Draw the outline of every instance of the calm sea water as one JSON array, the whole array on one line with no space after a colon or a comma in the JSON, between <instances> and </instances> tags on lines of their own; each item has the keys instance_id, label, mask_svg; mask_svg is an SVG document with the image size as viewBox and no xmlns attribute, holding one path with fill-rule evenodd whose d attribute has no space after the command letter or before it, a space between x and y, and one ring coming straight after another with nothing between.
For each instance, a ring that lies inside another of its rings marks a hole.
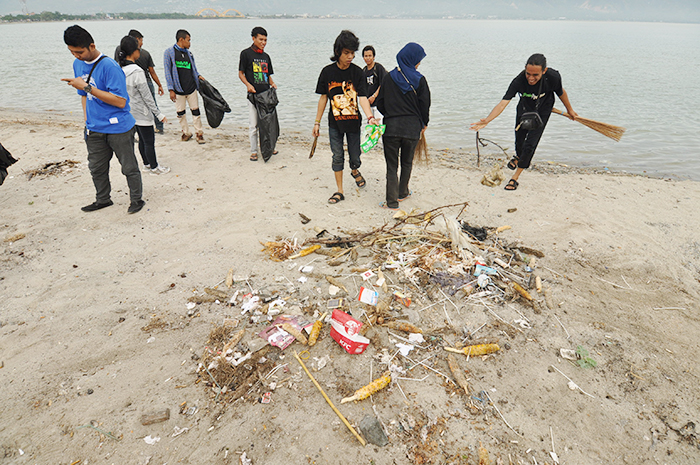
<instances>
[{"instance_id":1,"label":"calm sea water","mask_svg":"<svg viewBox=\"0 0 700 465\"><path fill-rule=\"evenodd\" d=\"M311 133L318 97L314 92L319 70L329 62L333 41L342 28L351 29L361 38L361 46L372 44L377 50L377 60L389 70L395 66L395 55L406 42L418 41L428 53L420 68L428 81L433 95L429 140L432 147L475 150L474 133L468 130L468 124L486 116L501 97L530 54L540 52L547 56L550 66L560 71L573 107L582 116L628 128L621 142L614 142L577 123L553 114L534 160L549 160L580 166L591 166L700 180L700 139L698 135L700 80L700 58L696 50L700 39L700 25L689 24L541 21L299 19L295 20L201 20L125 21L86 22L82 25L92 32L99 50L111 56L121 37L133 27L145 35L144 47L154 55L156 70L163 83L162 52L174 43L175 30L185 28L192 34L192 49L200 72L220 90L234 111L225 117L223 127L236 132L247 126L245 91L237 76L239 51L251 44L249 32L253 26L262 25L269 31L267 51L272 57L280 100L279 114L283 132ZM81 112L80 101L74 92L58 79L72 76L72 57L62 41L63 30L72 23L46 23L38 24L0 24L0 39L13 50L4 63L0 108ZM515 103L479 134L509 148L513 145ZM174 106L165 95L157 101L174 122ZM359 52L354 63L365 66Z\"/></svg>"}]
</instances>

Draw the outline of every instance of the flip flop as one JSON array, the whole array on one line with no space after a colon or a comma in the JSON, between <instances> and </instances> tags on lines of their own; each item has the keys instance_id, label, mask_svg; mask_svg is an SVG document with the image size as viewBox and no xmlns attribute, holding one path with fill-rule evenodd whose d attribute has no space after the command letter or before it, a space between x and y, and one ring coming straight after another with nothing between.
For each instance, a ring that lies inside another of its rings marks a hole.
<instances>
[{"instance_id":1,"label":"flip flop","mask_svg":"<svg viewBox=\"0 0 700 465\"><path fill-rule=\"evenodd\" d=\"M250 158L250 162L251 161L255 162L258 161L258 157L257 153L253 153L255 154L251 154Z\"/></svg>"},{"instance_id":2,"label":"flip flop","mask_svg":"<svg viewBox=\"0 0 700 465\"><path fill-rule=\"evenodd\" d=\"M393 211L397 211L399 210L398 206L397 208L389 207L386 201L382 202L379 205L381 208L386 209Z\"/></svg>"},{"instance_id":3,"label":"flip flop","mask_svg":"<svg viewBox=\"0 0 700 465\"><path fill-rule=\"evenodd\" d=\"M336 204L343 200L345 200L345 198L343 194L339 192L335 192L328 200L328 204Z\"/></svg>"},{"instance_id":4,"label":"flip flop","mask_svg":"<svg viewBox=\"0 0 700 465\"><path fill-rule=\"evenodd\" d=\"M508 163L506 166L507 166L507 168L511 170L515 170L517 167L519 159L518 157L513 157Z\"/></svg>"},{"instance_id":5,"label":"flip flop","mask_svg":"<svg viewBox=\"0 0 700 465\"><path fill-rule=\"evenodd\" d=\"M359 188L363 188L366 184L366 182L359 171L358 169L357 174L352 174L352 171L351 174L353 178L354 178L356 183Z\"/></svg>"},{"instance_id":6,"label":"flip flop","mask_svg":"<svg viewBox=\"0 0 700 465\"><path fill-rule=\"evenodd\" d=\"M510 191L515 191L518 187L519 185L518 181L514 180L515 179L510 179L510 180L504 188L505 190Z\"/></svg>"},{"instance_id":7,"label":"flip flop","mask_svg":"<svg viewBox=\"0 0 700 465\"><path fill-rule=\"evenodd\" d=\"M401 202L405 200L406 200L412 196L412 190L410 190L408 195L406 197L402 198L398 198L398 201Z\"/></svg>"}]
</instances>

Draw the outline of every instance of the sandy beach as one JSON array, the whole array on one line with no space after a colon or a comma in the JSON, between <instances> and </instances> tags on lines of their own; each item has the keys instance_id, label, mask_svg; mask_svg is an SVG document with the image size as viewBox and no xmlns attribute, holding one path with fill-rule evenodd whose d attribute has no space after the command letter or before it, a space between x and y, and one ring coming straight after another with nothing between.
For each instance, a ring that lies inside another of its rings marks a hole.
<instances>
[{"instance_id":1,"label":"sandy beach","mask_svg":"<svg viewBox=\"0 0 700 465\"><path fill-rule=\"evenodd\" d=\"M381 374L399 341L383 327L373 326L366 335L372 342L362 355L349 355L330 337L327 323L315 347L264 348L263 368L278 367L276 372L235 399L217 394L199 367L212 330L228 321L247 331L240 346L259 348L257 333L267 325L222 302L203 302L188 310L188 299L212 287L229 295L254 291L286 299L286 306L311 317L308 307L330 299L328 282L313 276L332 275L345 284L353 316L360 319L363 308L356 298L362 279L353 267L377 268L376 254L367 249L336 267L320 254L274 263L262 250L261 242L293 237L300 243L317 235L315 227L340 236L393 224L392 212L379 208L385 189L384 157L376 148L361 159L367 188L357 189L347 169L345 173L345 201L330 206L326 201L335 190L327 138L323 131L314 158L309 160L310 134L281 136L278 154L267 163L249 161L247 129L231 132L205 127L206 145L180 141L176 123L155 139L159 162L173 170L166 175L143 174L145 209L127 216L128 190L116 159L111 162L112 207L86 214L79 209L95 200L78 116L1 111L0 141L17 159L0 191L0 464L239 464L243 454L255 464L477 464L480 446L489 452L481 464L554 464L553 451L561 464L696 464L700 462L699 342L700 244L698 240L700 183L582 170L549 163L535 156L534 169L525 172L515 193L479 184L498 157L490 151L477 169L474 154L446 151L432 152L432 164L414 166L411 197L400 205L408 213L468 202L459 219L483 227L511 226L497 235L502 243L518 243L544 253L532 263L552 298L538 313L522 299L507 298L498 304L457 298L420 311L434 302L399 277L392 283L412 294L413 302L401 315L424 330L430 349L415 348L408 357L426 362L417 366L399 355L391 362L412 370L370 399L341 405L339 401ZM469 378L471 398L455 388L442 345L456 345L466 332L498 340L503 349L491 356L459 359ZM292 354L308 349L307 363L324 391L354 427L370 414L382 422L389 444L363 446L337 418ZM598 366L585 368L561 357L560 349L584 348ZM80 162L53 175L28 177L26 173L66 159ZM167 420L143 426L142 415L169 409ZM301 265L313 265L316 274L299 283ZM224 283L230 268L235 280L230 289ZM451 208L445 215L458 216L461 208ZM270 391L270 403L259 402ZM312 220L303 225L299 213Z\"/></svg>"}]
</instances>

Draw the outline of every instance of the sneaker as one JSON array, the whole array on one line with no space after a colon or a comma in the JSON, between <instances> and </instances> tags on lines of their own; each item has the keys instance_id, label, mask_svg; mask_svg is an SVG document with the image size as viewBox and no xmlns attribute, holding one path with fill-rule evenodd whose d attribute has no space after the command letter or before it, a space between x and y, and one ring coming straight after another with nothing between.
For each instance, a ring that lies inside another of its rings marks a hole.
<instances>
[{"instance_id":1,"label":"sneaker","mask_svg":"<svg viewBox=\"0 0 700 465\"><path fill-rule=\"evenodd\" d=\"M150 165L144 165L141 170L142 172L146 173L151 171Z\"/></svg>"},{"instance_id":2,"label":"sneaker","mask_svg":"<svg viewBox=\"0 0 700 465\"><path fill-rule=\"evenodd\" d=\"M188 141L192 138L192 134L185 134L183 133L181 137L181 140L184 142Z\"/></svg>"},{"instance_id":3,"label":"sneaker","mask_svg":"<svg viewBox=\"0 0 700 465\"><path fill-rule=\"evenodd\" d=\"M101 203L95 202L89 205L82 207L81 210L85 212L89 212L96 211L100 209L108 207L113 205L113 201L109 200L109 201L105 203Z\"/></svg>"},{"instance_id":4,"label":"sneaker","mask_svg":"<svg viewBox=\"0 0 700 465\"><path fill-rule=\"evenodd\" d=\"M170 168L169 167L165 167L161 165L158 165L156 168L148 170L153 174L157 174L155 175L164 174L170 172Z\"/></svg>"},{"instance_id":5,"label":"sneaker","mask_svg":"<svg viewBox=\"0 0 700 465\"><path fill-rule=\"evenodd\" d=\"M205 144L204 137L203 139L203 134L197 134L196 136L196 140L198 144Z\"/></svg>"},{"instance_id":6,"label":"sneaker","mask_svg":"<svg viewBox=\"0 0 700 465\"><path fill-rule=\"evenodd\" d=\"M143 200L139 200L139 201L131 203L127 211L127 213L132 214L139 212L144 206L145 205L145 201Z\"/></svg>"}]
</instances>

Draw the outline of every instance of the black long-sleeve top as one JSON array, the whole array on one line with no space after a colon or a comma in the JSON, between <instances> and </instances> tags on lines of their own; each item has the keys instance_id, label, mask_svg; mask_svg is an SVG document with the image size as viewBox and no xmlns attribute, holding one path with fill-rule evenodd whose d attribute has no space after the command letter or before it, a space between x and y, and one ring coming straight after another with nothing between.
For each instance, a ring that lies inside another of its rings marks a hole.
<instances>
[{"instance_id":1,"label":"black long-sleeve top","mask_svg":"<svg viewBox=\"0 0 700 465\"><path fill-rule=\"evenodd\" d=\"M400 137L411 139L419 139L421 131L429 122L429 111L431 102L428 84L426 79L422 76L415 94L412 90L404 94L395 83L391 75L387 75L383 80L376 102L377 109L384 115L384 123L386 127L385 136Z\"/></svg>"}]
</instances>

